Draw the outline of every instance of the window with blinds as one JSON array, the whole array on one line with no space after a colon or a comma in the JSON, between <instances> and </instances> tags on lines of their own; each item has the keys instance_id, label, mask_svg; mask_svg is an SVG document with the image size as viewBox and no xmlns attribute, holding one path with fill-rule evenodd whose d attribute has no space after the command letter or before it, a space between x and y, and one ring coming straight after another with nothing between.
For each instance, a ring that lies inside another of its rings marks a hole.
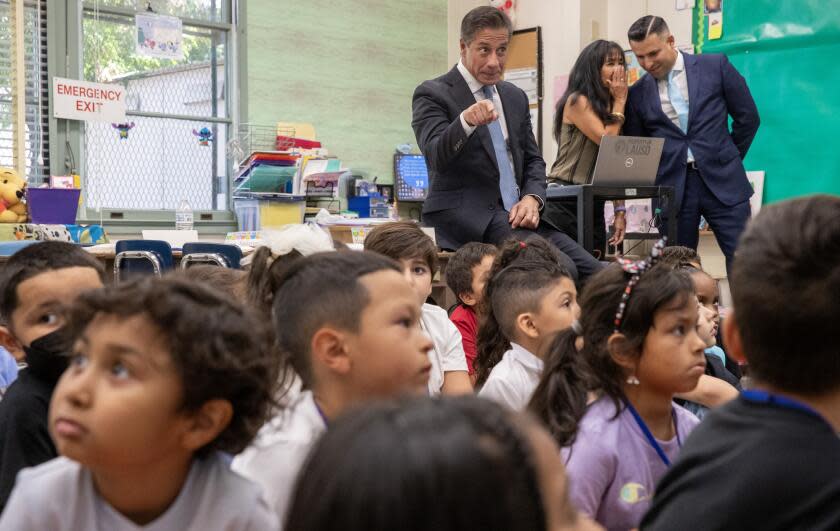
<instances>
[{"instance_id":1,"label":"window with blinds","mask_svg":"<svg viewBox=\"0 0 840 531\"><path fill-rule=\"evenodd\" d=\"M40 184L49 177L49 158L48 111L49 83L47 69L47 0L23 0L23 17L19 21L15 16L15 4L10 0L0 0L0 166L18 167L17 145L22 142L25 161L20 167L25 167L26 177L30 184ZM23 93L24 117L22 127L19 126L14 104L16 89L17 54L14 41L15 30L23 30L23 56L24 88Z\"/></svg>"}]
</instances>

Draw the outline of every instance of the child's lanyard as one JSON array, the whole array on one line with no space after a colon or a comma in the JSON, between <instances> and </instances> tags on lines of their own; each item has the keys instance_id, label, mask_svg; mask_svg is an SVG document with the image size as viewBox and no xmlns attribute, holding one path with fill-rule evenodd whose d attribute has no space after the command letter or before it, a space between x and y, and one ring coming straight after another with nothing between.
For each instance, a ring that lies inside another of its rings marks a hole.
<instances>
[{"instance_id":1,"label":"child's lanyard","mask_svg":"<svg viewBox=\"0 0 840 531\"><path fill-rule=\"evenodd\" d=\"M323 422L325 427L329 427L329 422L326 416L321 408L317 403L317 402L313 400L313 402L315 405L317 411Z\"/></svg>"},{"instance_id":2,"label":"child's lanyard","mask_svg":"<svg viewBox=\"0 0 840 531\"><path fill-rule=\"evenodd\" d=\"M764 391L756 390L745 390L740 394L743 398L751 402L775 405L782 408L793 410L797 410L819 419L825 421L824 417L818 412L809 406L793 399Z\"/></svg>"},{"instance_id":3,"label":"child's lanyard","mask_svg":"<svg viewBox=\"0 0 840 531\"><path fill-rule=\"evenodd\" d=\"M631 413L634 419L645 436L649 444L656 452L666 466L670 466L670 461L662 448L650 431L644 421L630 402L625 399L625 404L627 408ZM676 435L678 446L681 447L681 439L678 431L676 414L672 407L671 413L674 426L674 430Z\"/></svg>"}]
</instances>

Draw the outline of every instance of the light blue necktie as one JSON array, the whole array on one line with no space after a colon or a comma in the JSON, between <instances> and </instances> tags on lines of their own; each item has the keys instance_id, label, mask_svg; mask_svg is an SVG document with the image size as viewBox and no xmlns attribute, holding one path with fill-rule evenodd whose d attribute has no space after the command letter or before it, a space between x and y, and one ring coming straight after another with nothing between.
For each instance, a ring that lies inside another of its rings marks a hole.
<instances>
[{"instance_id":1,"label":"light blue necktie","mask_svg":"<svg viewBox=\"0 0 840 531\"><path fill-rule=\"evenodd\" d=\"M673 69L668 75L668 95L672 105L677 113L680 127L684 133L687 133L689 110L688 102L684 98L675 78L675 72ZM690 148L688 148L688 159L693 160L694 158Z\"/></svg>"},{"instance_id":2,"label":"light blue necktie","mask_svg":"<svg viewBox=\"0 0 840 531\"><path fill-rule=\"evenodd\" d=\"M519 192L511 164L508 157L506 144L499 119L487 124L490 133L495 154L499 169L500 179L500 192L505 210L509 212L519 200ZM491 86L484 86L482 90L484 96L492 101L493 92Z\"/></svg>"}]
</instances>

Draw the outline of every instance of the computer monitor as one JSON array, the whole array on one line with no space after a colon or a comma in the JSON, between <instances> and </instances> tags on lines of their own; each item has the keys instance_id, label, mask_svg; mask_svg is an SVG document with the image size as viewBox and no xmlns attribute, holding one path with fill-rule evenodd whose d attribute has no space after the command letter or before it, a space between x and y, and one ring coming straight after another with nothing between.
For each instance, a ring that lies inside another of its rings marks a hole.
<instances>
[{"instance_id":1,"label":"computer monitor","mask_svg":"<svg viewBox=\"0 0 840 531\"><path fill-rule=\"evenodd\" d=\"M420 154L406 154L398 153L394 155L395 194L397 201L404 202L423 202L426 198L429 184L429 180L427 168L424 156Z\"/></svg>"}]
</instances>

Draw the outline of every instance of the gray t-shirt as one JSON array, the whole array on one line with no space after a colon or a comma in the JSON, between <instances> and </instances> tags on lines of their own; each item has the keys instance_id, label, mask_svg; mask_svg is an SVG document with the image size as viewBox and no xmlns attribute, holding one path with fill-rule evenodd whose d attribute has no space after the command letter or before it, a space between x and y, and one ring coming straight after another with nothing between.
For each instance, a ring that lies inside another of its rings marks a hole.
<instances>
[{"instance_id":1,"label":"gray t-shirt","mask_svg":"<svg viewBox=\"0 0 840 531\"><path fill-rule=\"evenodd\" d=\"M177 498L164 514L146 526L137 525L115 510L95 492L91 473L77 462L60 457L33 468L24 469L19 473L15 488L0 521L0 530L30 531L81 531L247 531L277 530L279 526L276 515L262 498L259 486L231 471L223 457L218 454L203 459L196 459Z\"/></svg>"},{"instance_id":2,"label":"gray t-shirt","mask_svg":"<svg viewBox=\"0 0 840 531\"><path fill-rule=\"evenodd\" d=\"M651 502L656 484L667 471L667 467L649 442L629 411L625 408L616 418L614 402L607 397L603 397L590 405L581 421L575 441L571 448L563 448L563 457L567 460L566 471L569 479L571 500L577 508L610 530L637 528ZM681 445L699 422L697 417L674 403L677 437L668 441L657 441L671 462L677 457Z\"/></svg>"}]
</instances>

